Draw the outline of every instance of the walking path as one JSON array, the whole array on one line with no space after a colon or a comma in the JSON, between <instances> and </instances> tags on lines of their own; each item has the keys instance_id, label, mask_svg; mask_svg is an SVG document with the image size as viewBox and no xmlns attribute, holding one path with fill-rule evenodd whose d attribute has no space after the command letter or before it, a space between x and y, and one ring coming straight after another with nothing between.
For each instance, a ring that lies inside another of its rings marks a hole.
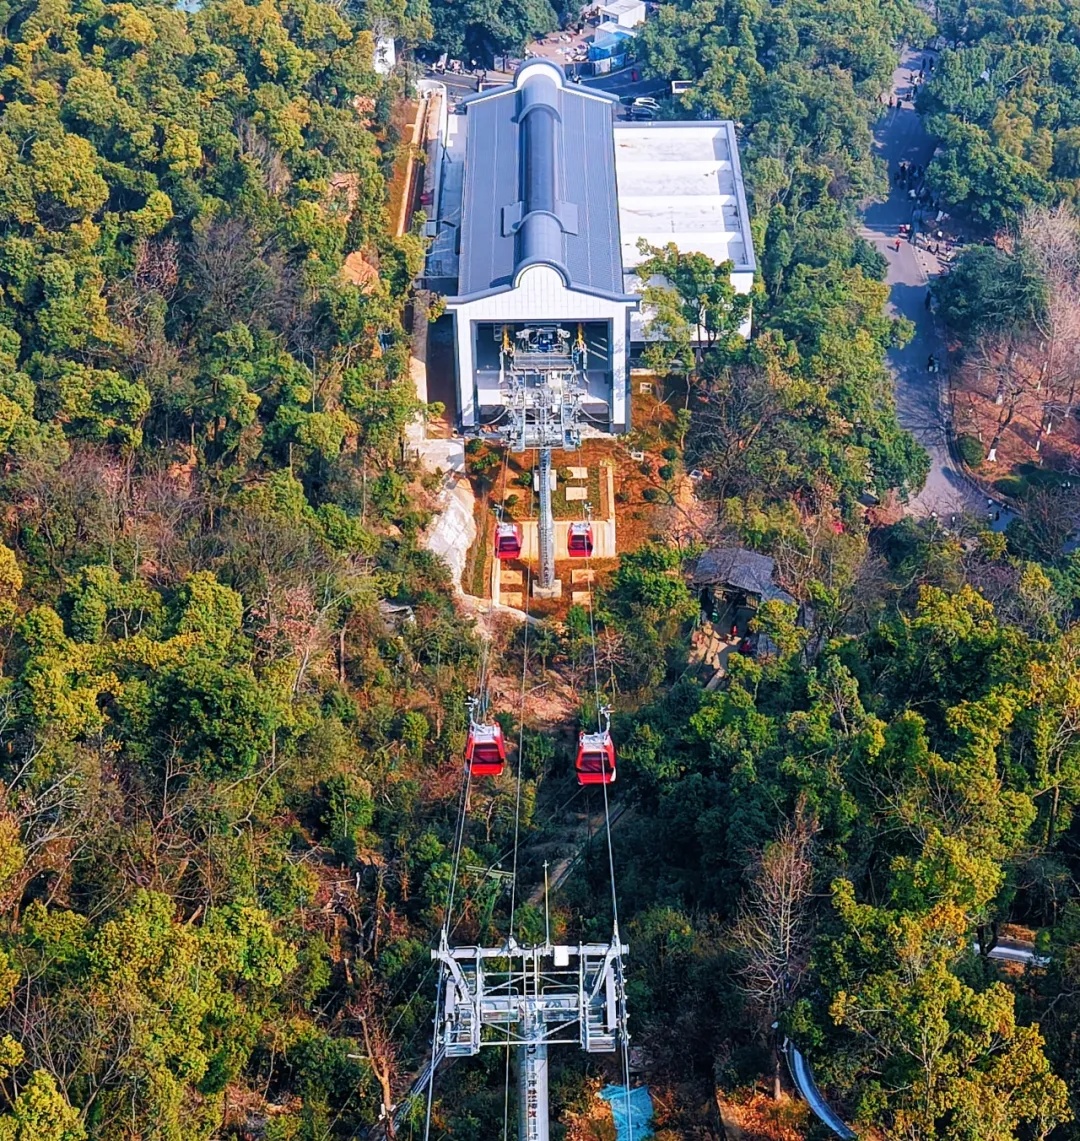
<instances>
[{"instance_id":1,"label":"walking path","mask_svg":"<svg viewBox=\"0 0 1080 1141\"><path fill-rule=\"evenodd\" d=\"M895 378L895 391L899 421L928 451L932 464L923 490L908 505L908 513L923 516L933 513L945 520L965 510L985 514L988 509L987 497L968 479L950 454L947 438L948 408L944 392L944 373L927 371L929 356L944 364L945 348L932 313L926 306L928 281L942 271L936 257L905 239L894 249L900 225L912 222L914 202L908 196L909 187L892 185L888 199L867 206L859 232L888 258L887 282L890 287L889 312L909 319L915 327L914 339L903 349L892 349L888 359ZM912 104L911 74L918 71L925 52L907 48L893 75L891 93L899 105L885 110L875 129L875 148L893 173L902 161L925 168L935 148ZM995 522L999 528L1008 522L1006 512Z\"/></svg>"}]
</instances>

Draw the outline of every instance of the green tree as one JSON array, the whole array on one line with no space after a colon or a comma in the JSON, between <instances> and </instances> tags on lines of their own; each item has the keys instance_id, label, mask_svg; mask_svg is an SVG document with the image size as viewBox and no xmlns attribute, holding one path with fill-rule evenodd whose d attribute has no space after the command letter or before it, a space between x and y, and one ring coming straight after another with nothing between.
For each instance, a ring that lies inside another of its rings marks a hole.
<instances>
[{"instance_id":1,"label":"green tree","mask_svg":"<svg viewBox=\"0 0 1080 1141\"><path fill-rule=\"evenodd\" d=\"M734 263L729 260L717 264L701 253L682 253L671 243L662 249L649 245L645 239L639 239L639 252L646 256L637 269L638 277L645 283L644 302L657 308L657 331L671 336L676 345L691 341L697 342L697 362L700 367L703 353L715 349L737 335L751 311L751 296L737 292L730 278ZM667 295L672 288L681 302L681 311L677 317ZM660 278L666 284L649 284L655 278Z\"/></svg>"},{"instance_id":2,"label":"green tree","mask_svg":"<svg viewBox=\"0 0 1080 1141\"><path fill-rule=\"evenodd\" d=\"M20 1091L9 1111L0 1116L0 1138L4 1141L86 1141L87 1135L77 1111L67 1103L50 1074L40 1070L34 1072Z\"/></svg>"},{"instance_id":3,"label":"green tree","mask_svg":"<svg viewBox=\"0 0 1080 1141\"><path fill-rule=\"evenodd\" d=\"M1013 996L1000 981L980 991L965 984L952 970L964 937L964 917L946 906L920 916L890 913L853 902L849 884L837 883L833 898L846 929L834 957L854 956L844 969L852 983L835 994L830 1012L835 1022L859 1035L881 1076L868 1084L860 1100L859 1120L871 1121L889 1137L936 1136L961 1139L976 1136L1016 1137L1025 1128L1042 1138L1071 1117L1065 1084L1050 1071L1038 1028L1016 1023Z\"/></svg>"}]
</instances>

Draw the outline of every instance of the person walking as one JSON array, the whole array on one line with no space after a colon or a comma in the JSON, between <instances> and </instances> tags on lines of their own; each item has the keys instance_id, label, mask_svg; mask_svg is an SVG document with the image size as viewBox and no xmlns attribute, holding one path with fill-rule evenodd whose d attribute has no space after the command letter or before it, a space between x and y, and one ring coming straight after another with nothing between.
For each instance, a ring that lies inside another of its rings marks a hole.
<instances>
[{"instance_id":1,"label":"person walking","mask_svg":"<svg viewBox=\"0 0 1080 1141\"><path fill-rule=\"evenodd\" d=\"M901 238L897 237L894 244L894 248L896 252L899 252L901 244Z\"/></svg>"}]
</instances>

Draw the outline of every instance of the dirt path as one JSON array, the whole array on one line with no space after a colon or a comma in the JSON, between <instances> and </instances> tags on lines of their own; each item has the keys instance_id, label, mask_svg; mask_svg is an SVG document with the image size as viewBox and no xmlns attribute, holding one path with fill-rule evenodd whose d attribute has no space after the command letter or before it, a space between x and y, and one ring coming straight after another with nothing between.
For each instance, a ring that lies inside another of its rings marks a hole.
<instances>
[{"instance_id":1,"label":"dirt path","mask_svg":"<svg viewBox=\"0 0 1080 1141\"><path fill-rule=\"evenodd\" d=\"M594 813L582 822L576 830L576 836L567 837L574 840L577 846L571 853L550 865L548 880L549 892L553 893L569 876L580 861L590 842L604 828L604 817L601 811ZM613 830L617 822L631 810L624 803L610 806L610 822ZM528 902L533 905L542 904L544 896L544 885L542 881L528 897Z\"/></svg>"}]
</instances>

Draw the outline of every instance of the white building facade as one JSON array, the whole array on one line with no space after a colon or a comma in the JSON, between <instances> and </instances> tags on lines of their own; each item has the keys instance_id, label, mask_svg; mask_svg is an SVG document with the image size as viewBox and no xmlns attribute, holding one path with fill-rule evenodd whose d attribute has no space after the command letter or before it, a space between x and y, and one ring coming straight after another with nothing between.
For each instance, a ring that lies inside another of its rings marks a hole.
<instances>
[{"instance_id":1,"label":"white building facade","mask_svg":"<svg viewBox=\"0 0 1080 1141\"><path fill-rule=\"evenodd\" d=\"M582 406L588 423L602 433L620 433L629 428L629 370L635 344L640 351L648 315L640 314L639 236L659 247L672 240L681 250L733 261L735 288L748 293L754 278L753 253L733 126L722 123L621 123L617 98L567 80L559 65L538 58L522 65L511 84L466 99L462 113L449 116L445 137L436 151L441 170L436 232L427 266L428 285L444 293L448 312L453 316L458 422L468 432L499 421L505 410L500 348L541 328L584 348L586 395Z\"/></svg>"}]
</instances>

